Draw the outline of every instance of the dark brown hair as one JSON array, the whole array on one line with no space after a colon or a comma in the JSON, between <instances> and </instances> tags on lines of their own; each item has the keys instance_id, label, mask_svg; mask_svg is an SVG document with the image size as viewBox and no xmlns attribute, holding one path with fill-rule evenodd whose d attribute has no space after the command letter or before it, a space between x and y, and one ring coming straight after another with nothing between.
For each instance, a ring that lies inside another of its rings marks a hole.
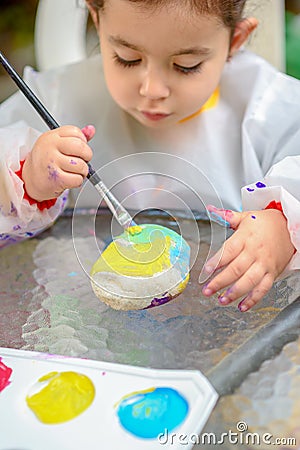
<instances>
[{"instance_id":1,"label":"dark brown hair","mask_svg":"<svg viewBox=\"0 0 300 450\"><path fill-rule=\"evenodd\" d=\"M219 18L221 22L233 32L237 23L242 19L243 10L246 2L246 0L126 0L132 3L135 3L141 7L155 10L166 5L177 4L189 6L195 13L211 15ZM86 0L86 3L95 10L103 11L105 6L105 2L110 0Z\"/></svg>"}]
</instances>

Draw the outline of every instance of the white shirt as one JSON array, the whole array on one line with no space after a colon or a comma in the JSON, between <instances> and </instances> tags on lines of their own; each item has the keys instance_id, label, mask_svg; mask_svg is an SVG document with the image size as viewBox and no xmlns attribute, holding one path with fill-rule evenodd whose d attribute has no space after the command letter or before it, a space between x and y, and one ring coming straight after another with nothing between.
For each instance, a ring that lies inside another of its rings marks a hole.
<instances>
[{"instance_id":1,"label":"white shirt","mask_svg":"<svg viewBox=\"0 0 300 450\"><path fill-rule=\"evenodd\" d=\"M207 204L237 210L262 209L272 200L281 201L294 246L300 251L300 82L279 72L259 57L243 49L224 67L219 89L219 97L215 103L194 117L169 129L157 130L144 127L117 106L107 90L104 78L101 59L99 55L81 62L42 73L26 67L24 78L60 125L72 124L81 127L92 123L96 128L96 134L91 143L94 153L91 163L102 179L124 205L137 210L147 208L179 209L204 211ZM19 161L25 158L40 133L48 129L22 93L17 93L0 106L0 246L26 237L31 233L35 234L52 223L65 206L66 194L62 195L53 207L42 212L23 199L23 183L14 173L19 167ZM81 190L74 190L68 201L79 207L97 207L100 202L99 194L88 181ZM300 258L298 250L289 265L290 270L300 268Z\"/></svg>"}]
</instances>

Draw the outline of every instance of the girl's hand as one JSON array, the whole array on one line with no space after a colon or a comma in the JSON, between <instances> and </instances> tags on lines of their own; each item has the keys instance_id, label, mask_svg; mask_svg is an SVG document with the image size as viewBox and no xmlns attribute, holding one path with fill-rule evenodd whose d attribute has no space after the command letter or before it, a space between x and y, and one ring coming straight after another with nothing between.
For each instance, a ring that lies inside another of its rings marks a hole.
<instances>
[{"instance_id":1,"label":"girl's hand","mask_svg":"<svg viewBox=\"0 0 300 450\"><path fill-rule=\"evenodd\" d=\"M82 130L74 126L63 126L53 130L43 133L37 140L32 150L26 158L23 168L22 176L27 194L32 198L38 201L42 201L58 197L65 189L80 187L88 172L87 162L91 160L92 156L92 151L87 142L95 135L95 130L93 126L87 126Z\"/></svg>"},{"instance_id":2,"label":"girl's hand","mask_svg":"<svg viewBox=\"0 0 300 450\"><path fill-rule=\"evenodd\" d=\"M247 311L262 299L271 288L275 279L283 272L293 255L295 250L290 238L285 217L280 211L272 209L239 213L228 210L220 210L213 208L213 214L217 214L235 230L234 234L226 241L222 247L205 265L206 272L212 274L217 270L222 269L203 287L203 293L206 297L222 291L218 298L221 305L226 305L244 296L238 306L241 311Z\"/></svg>"}]
</instances>

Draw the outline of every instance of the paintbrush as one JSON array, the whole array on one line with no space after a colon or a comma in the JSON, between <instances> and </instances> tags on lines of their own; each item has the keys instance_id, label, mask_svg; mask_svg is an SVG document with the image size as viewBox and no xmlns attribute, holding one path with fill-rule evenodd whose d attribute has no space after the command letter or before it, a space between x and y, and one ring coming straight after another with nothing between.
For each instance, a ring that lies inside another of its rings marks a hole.
<instances>
[{"instance_id":1,"label":"paintbrush","mask_svg":"<svg viewBox=\"0 0 300 450\"><path fill-rule=\"evenodd\" d=\"M136 224L128 212L115 197L106 186L96 172L90 163L88 163L88 173L87 177L96 189L105 200L107 205L116 219L123 228L126 229L131 226L135 226ZM3 67L24 95L29 101L43 120L51 130L54 129L59 128L60 126L26 83L11 65L0 51L0 60Z\"/></svg>"}]
</instances>

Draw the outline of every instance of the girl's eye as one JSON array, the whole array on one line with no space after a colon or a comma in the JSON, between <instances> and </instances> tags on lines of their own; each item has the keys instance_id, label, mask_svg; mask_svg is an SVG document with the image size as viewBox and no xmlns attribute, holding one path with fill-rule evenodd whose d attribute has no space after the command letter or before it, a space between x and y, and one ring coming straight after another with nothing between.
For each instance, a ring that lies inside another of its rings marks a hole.
<instances>
[{"instance_id":1,"label":"girl's eye","mask_svg":"<svg viewBox=\"0 0 300 450\"><path fill-rule=\"evenodd\" d=\"M175 70L176 70L183 74L188 74L200 72L202 67L203 62L201 62L191 67L185 67L174 63L174 66Z\"/></svg>"},{"instance_id":2,"label":"girl's eye","mask_svg":"<svg viewBox=\"0 0 300 450\"><path fill-rule=\"evenodd\" d=\"M115 54L114 57L113 57L116 62L123 67L129 68L137 65L141 62L141 59L131 60L126 60L120 57L119 55Z\"/></svg>"}]
</instances>

